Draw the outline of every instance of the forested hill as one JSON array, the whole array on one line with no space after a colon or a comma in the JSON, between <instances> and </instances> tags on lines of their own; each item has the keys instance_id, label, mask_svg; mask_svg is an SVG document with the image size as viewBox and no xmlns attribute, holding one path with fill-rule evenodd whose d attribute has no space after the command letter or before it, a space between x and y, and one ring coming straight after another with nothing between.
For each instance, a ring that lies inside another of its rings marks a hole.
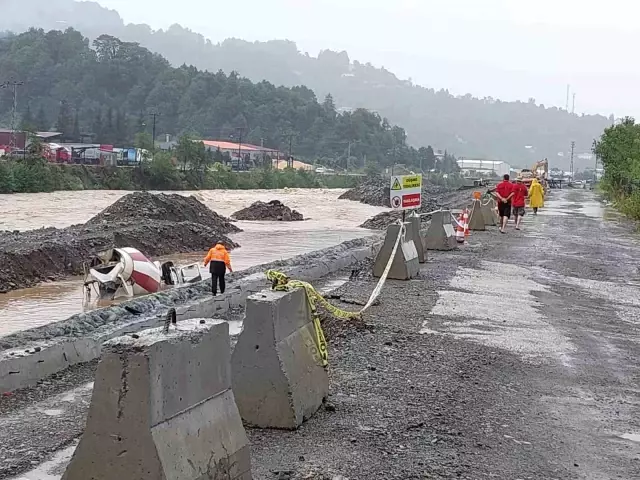
<instances>
[{"instance_id":1,"label":"forested hill","mask_svg":"<svg viewBox=\"0 0 640 480\"><path fill-rule=\"evenodd\" d=\"M592 142L611 121L602 115L576 116L555 108L546 108L531 102L502 102L491 98L479 99L471 96L455 97L446 92L421 87L399 79L389 71L356 61L350 61L348 54L324 51L316 58L299 52L295 43L287 41L256 42L252 43L239 40L228 40L220 44L213 44L200 35L178 26L171 27L168 31L153 31L146 25L125 25L117 13L90 2L76 2L72 0L4 0L3 10L11 14L0 17L0 29L22 31L31 26L61 28L60 21L78 29L91 38L107 33L128 41L134 41L164 56L174 65L190 64L212 71L236 71L255 82L265 79L277 85L307 85L320 98L331 92L338 107L362 107L377 111L389 120L406 128L409 142L415 145L433 145L436 149L448 150L462 156L505 159L515 164L528 164L534 158L548 157L558 164L557 152L567 152L571 140L575 141L578 151L589 151ZM536 151L528 150L524 146L533 146Z\"/></svg>"},{"instance_id":2,"label":"forested hill","mask_svg":"<svg viewBox=\"0 0 640 480\"><path fill-rule=\"evenodd\" d=\"M200 71L193 66L172 67L167 60L134 43L123 42L112 36L101 36L92 44L77 31L68 28L67 32L32 30L25 33L0 39L0 75L5 79L16 79L25 83L19 89L19 112L22 125L40 130L58 129L69 142L88 138L96 142L131 145L137 133L151 132L149 113L157 113L157 133L174 135L191 134L206 138L237 140L242 131L244 143L253 143L288 151L291 144L295 156L333 166L346 167L349 153L349 166L387 166L396 162L433 168L435 159L433 150L425 148L418 150L408 147L404 130L387 122L376 113L361 109L351 112L337 113L330 95L319 104L313 91L305 87L277 87L265 81L255 83L234 73ZM11 89L1 89L0 94L0 125L8 126L13 97ZM447 161L439 165L445 172L457 168L453 159L447 156Z\"/></svg>"}]
</instances>

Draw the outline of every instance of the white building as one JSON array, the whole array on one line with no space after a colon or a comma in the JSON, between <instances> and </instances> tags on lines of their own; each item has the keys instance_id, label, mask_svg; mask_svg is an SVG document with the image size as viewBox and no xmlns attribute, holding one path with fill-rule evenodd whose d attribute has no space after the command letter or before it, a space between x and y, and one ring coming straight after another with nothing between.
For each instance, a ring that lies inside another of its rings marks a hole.
<instances>
[{"instance_id":1,"label":"white building","mask_svg":"<svg viewBox=\"0 0 640 480\"><path fill-rule=\"evenodd\" d=\"M474 176L478 175L485 176L496 176L500 177L510 173L511 167L510 165L502 161L478 159L468 159L462 158L457 161L457 163L464 175L469 176Z\"/></svg>"}]
</instances>

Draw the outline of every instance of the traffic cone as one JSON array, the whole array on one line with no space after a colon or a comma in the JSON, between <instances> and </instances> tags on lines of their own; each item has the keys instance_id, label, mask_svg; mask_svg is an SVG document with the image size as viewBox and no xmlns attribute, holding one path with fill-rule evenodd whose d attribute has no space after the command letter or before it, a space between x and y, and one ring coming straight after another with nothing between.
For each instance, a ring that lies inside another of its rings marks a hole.
<instances>
[{"instance_id":1,"label":"traffic cone","mask_svg":"<svg viewBox=\"0 0 640 480\"><path fill-rule=\"evenodd\" d=\"M457 222L456 223L456 231L455 235L456 239L457 242L463 244L465 241L465 229L463 223L464 222L463 218L463 214L460 214L460 215Z\"/></svg>"},{"instance_id":2,"label":"traffic cone","mask_svg":"<svg viewBox=\"0 0 640 480\"><path fill-rule=\"evenodd\" d=\"M464 226L464 236L466 237L470 235L469 222L469 213L468 209L464 208L466 209L463 212L463 222L462 222Z\"/></svg>"}]
</instances>

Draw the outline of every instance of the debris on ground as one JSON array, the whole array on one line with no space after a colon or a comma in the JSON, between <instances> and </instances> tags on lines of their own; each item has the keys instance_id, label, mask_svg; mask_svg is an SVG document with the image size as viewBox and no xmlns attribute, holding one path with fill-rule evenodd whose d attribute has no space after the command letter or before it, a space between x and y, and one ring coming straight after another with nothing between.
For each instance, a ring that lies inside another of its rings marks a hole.
<instances>
[{"instance_id":1,"label":"debris on ground","mask_svg":"<svg viewBox=\"0 0 640 480\"><path fill-rule=\"evenodd\" d=\"M34 286L41 282L52 281L84 273L84 262L88 262L100 252L111 248L124 247L136 248L150 258L161 256L207 250L217 241L221 241L230 249L239 247L225 234L241 231L226 218L217 214L193 197L174 195L137 193L127 195L82 225L76 225L61 229L50 228L19 232L0 232L0 294L13 290Z\"/></svg>"},{"instance_id":2,"label":"debris on ground","mask_svg":"<svg viewBox=\"0 0 640 480\"><path fill-rule=\"evenodd\" d=\"M232 218L237 220L254 221L303 221L304 218L302 214L288 207L278 200L273 200L267 203L258 201L250 206L233 214Z\"/></svg>"}]
</instances>

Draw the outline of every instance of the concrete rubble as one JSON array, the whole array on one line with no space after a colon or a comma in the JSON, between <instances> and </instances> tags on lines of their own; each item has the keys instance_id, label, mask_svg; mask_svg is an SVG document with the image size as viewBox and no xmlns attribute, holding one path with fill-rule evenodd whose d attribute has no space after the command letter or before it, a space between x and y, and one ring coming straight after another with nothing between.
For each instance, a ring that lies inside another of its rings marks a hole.
<instances>
[{"instance_id":1,"label":"concrete rubble","mask_svg":"<svg viewBox=\"0 0 640 480\"><path fill-rule=\"evenodd\" d=\"M241 416L248 425L264 428L296 429L319 409L329 392L329 382L326 370L322 365L316 346L314 325L305 290L298 289L290 292L264 291L251 296L247 300L243 331L240 335L232 356L232 369L233 389Z\"/></svg>"},{"instance_id":2,"label":"concrete rubble","mask_svg":"<svg viewBox=\"0 0 640 480\"><path fill-rule=\"evenodd\" d=\"M187 480L214 479L251 480L251 470L249 443L231 389L229 328L227 323L213 324L207 321L203 324L182 325L165 333L160 329L148 330L134 337L128 336L112 340L104 346L105 353L99 364L85 431L62 480L182 479Z\"/></svg>"}]
</instances>

